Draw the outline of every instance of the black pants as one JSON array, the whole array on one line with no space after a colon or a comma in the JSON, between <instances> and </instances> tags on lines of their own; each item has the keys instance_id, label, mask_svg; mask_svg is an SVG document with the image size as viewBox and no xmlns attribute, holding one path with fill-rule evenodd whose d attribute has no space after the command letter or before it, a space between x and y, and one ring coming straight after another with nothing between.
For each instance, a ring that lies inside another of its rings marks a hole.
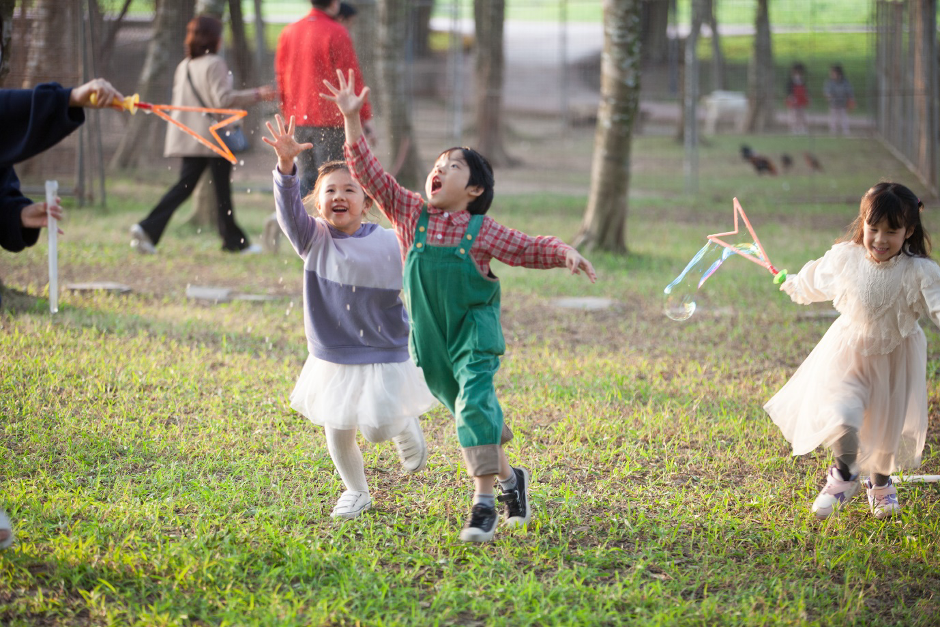
<instances>
[{"instance_id":1,"label":"black pants","mask_svg":"<svg viewBox=\"0 0 941 627\"><path fill-rule=\"evenodd\" d=\"M139 223L150 238L154 245L158 243L172 216L179 206L190 197L202 173L208 165L212 174L212 183L215 187L217 203L217 220L219 232L223 242L223 249L227 251L239 251L249 246L248 238L235 222L230 183L231 163L225 159L218 157L183 157L179 180L162 198L146 218Z\"/></svg>"},{"instance_id":2,"label":"black pants","mask_svg":"<svg viewBox=\"0 0 941 627\"><path fill-rule=\"evenodd\" d=\"M297 160L300 178L299 184L302 198L306 197L313 189L318 177L318 169L325 163L336 160L344 160L343 148L345 140L345 131L343 126L331 127L297 126L295 130L296 142L301 143L309 142L313 144L313 149L303 151L299 154Z\"/></svg>"}]
</instances>

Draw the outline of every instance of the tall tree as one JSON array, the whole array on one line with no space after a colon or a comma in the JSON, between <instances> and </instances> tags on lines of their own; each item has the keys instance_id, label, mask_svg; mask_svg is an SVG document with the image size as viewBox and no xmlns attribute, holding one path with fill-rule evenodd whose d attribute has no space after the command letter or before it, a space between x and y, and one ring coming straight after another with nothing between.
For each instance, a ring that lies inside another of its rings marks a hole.
<instances>
[{"instance_id":1,"label":"tall tree","mask_svg":"<svg viewBox=\"0 0 941 627\"><path fill-rule=\"evenodd\" d=\"M99 0L88 0L88 10L91 22L91 41L93 48L92 52L94 60L94 66L99 76L111 76L110 66L118 34L133 0L122 0L122 4L114 16L106 20L104 11Z\"/></svg>"},{"instance_id":2,"label":"tall tree","mask_svg":"<svg viewBox=\"0 0 941 627\"><path fill-rule=\"evenodd\" d=\"M654 64L659 64L667 61L669 54L670 37L668 33L670 10L670 0L648 0L642 3L641 11L642 33L642 53L644 60Z\"/></svg>"},{"instance_id":3,"label":"tall tree","mask_svg":"<svg viewBox=\"0 0 941 627\"><path fill-rule=\"evenodd\" d=\"M173 69L181 56L185 34L185 25L193 14L193 0L157 0L153 35L148 46L144 64L136 89L142 100L148 102L169 102ZM129 116L125 131L110 163L110 167L118 169L129 169L137 167L145 160L159 157L163 150L164 122L154 116L140 115Z\"/></svg>"},{"instance_id":4,"label":"tall tree","mask_svg":"<svg viewBox=\"0 0 941 627\"><path fill-rule=\"evenodd\" d=\"M725 61L721 46L721 41L717 17L717 10L718 0L708 0L706 11L706 15L712 34L711 40L712 48L712 58L713 90L725 90Z\"/></svg>"},{"instance_id":5,"label":"tall tree","mask_svg":"<svg viewBox=\"0 0 941 627\"><path fill-rule=\"evenodd\" d=\"M505 0L474 0L475 48L476 109L477 149L486 156L494 167L513 165L517 162L506 151L504 140L503 107L504 45L503 41L505 12Z\"/></svg>"},{"instance_id":6,"label":"tall tree","mask_svg":"<svg viewBox=\"0 0 941 627\"><path fill-rule=\"evenodd\" d=\"M76 4L73 0L64 1L58 0L36 0L32 7L34 19L30 28L30 44L26 53L26 64L25 77L21 87L30 88L40 83L52 80L65 84L76 84L80 76L80 66L75 57L75 22L78 15Z\"/></svg>"},{"instance_id":7,"label":"tall tree","mask_svg":"<svg viewBox=\"0 0 941 627\"><path fill-rule=\"evenodd\" d=\"M748 80L749 108L746 125L748 132L761 132L770 129L774 120L774 83L773 58L768 4L768 0L757 0L757 8L755 20L755 33L753 57L749 65Z\"/></svg>"},{"instance_id":8,"label":"tall tree","mask_svg":"<svg viewBox=\"0 0 941 627\"><path fill-rule=\"evenodd\" d=\"M641 80L641 35L640 8L643 0L603 0L604 37L602 55L601 98L598 114L592 165L591 184L587 209L580 230L575 239L575 245L581 249L589 250L598 249L619 253L627 253L626 243L631 139L638 108Z\"/></svg>"},{"instance_id":9,"label":"tall tree","mask_svg":"<svg viewBox=\"0 0 941 627\"><path fill-rule=\"evenodd\" d=\"M412 0L379 0L378 6L379 24L379 71L381 108L385 115L388 125L388 137L394 161L389 170L396 175L398 182L409 189L420 189L423 182L420 172L419 156L414 136L406 78L407 26Z\"/></svg>"},{"instance_id":10,"label":"tall tree","mask_svg":"<svg viewBox=\"0 0 941 627\"><path fill-rule=\"evenodd\" d=\"M13 13L15 6L15 0L0 0L0 86L2 86L4 79L10 70L10 61L12 37L13 17Z\"/></svg>"}]
</instances>

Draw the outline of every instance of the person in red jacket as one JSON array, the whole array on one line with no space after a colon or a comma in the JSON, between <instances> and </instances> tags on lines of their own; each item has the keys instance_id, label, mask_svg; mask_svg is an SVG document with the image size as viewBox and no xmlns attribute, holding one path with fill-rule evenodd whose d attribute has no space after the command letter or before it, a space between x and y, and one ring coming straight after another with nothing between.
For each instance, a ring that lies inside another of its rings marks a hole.
<instances>
[{"instance_id":1,"label":"person in red jacket","mask_svg":"<svg viewBox=\"0 0 941 627\"><path fill-rule=\"evenodd\" d=\"M330 161L343 159L344 129L343 118L332 104L320 97L325 80L335 81L337 70L354 72L357 91L365 85L349 31L335 19L340 9L340 0L311 0L312 10L302 19L287 26L280 35L275 57L275 69L284 119L295 117L297 124L295 135L299 143L313 143L313 149L302 152L298 157L301 192L303 198L313 189L320 165ZM367 101L361 112L361 120L368 140L372 138L371 107Z\"/></svg>"}]
</instances>

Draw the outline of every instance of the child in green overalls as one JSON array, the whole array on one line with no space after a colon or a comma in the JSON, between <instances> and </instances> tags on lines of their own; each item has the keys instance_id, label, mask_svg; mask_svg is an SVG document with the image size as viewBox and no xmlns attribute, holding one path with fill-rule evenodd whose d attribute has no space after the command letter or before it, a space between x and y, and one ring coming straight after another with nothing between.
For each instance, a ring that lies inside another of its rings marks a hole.
<instances>
[{"instance_id":1,"label":"child in green overalls","mask_svg":"<svg viewBox=\"0 0 941 627\"><path fill-rule=\"evenodd\" d=\"M470 148L451 148L440 154L425 183L427 204L421 196L399 185L371 153L358 118L369 88L356 95L352 80L338 71L339 87L326 83L331 93L322 96L336 103L345 120L346 158L354 177L393 225L404 259L404 294L411 327L409 350L416 364L422 368L430 391L454 414L465 463L475 483L474 504L460 538L469 542L491 541L496 528L497 517L494 478L500 482L502 493L498 500L505 505L505 527L525 526L531 518L528 469L510 467L502 446L512 438L496 396L493 380L505 347L500 320L500 283L489 269L492 257L510 265L544 269L566 266L574 275L583 270L592 282L596 281L593 266L571 247L554 237L533 237L501 225L486 215L492 201L494 180L489 162Z\"/></svg>"}]
</instances>

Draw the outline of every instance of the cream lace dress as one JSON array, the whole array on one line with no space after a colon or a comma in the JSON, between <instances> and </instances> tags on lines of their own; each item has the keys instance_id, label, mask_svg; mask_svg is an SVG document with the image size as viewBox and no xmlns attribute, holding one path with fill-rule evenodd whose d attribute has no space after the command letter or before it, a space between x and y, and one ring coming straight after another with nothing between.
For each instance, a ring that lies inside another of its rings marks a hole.
<instances>
[{"instance_id":1,"label":"cream lace dress","mask_svg":"<svg viewBox=\"0 0 941 627\"><path fill-rule=\"evenodd\" d=\"M781 288L799 305L831 300L840 315L792 377L764 408L792 446L794 456L808 453L821 444L831 445L849 430L858 430L860 448L857 461L861 472L885 474L919 465L927 431L926 338L917 320L924 314L939 325L939 267L932 260L901 254L884 263L872 262L863 246L851 243L838 243L821 258L807 263L797 276L789 276Z\"/></svg>"}]
</instances>

